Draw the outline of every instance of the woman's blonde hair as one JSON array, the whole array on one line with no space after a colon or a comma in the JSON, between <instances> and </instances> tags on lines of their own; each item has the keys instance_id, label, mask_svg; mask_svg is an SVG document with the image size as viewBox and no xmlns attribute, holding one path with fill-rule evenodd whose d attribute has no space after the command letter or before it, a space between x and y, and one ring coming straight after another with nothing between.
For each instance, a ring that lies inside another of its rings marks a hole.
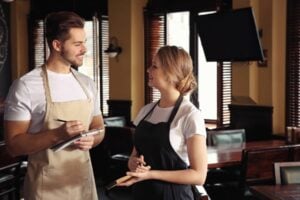
<instances>
[{"instance_id":1,"label":"woman's blonde hair","mask_svg":"<svg viewBox=\"0 0 300 200\"><path fill-rule=\"evenodd\" d=\"M156 55L160 62L163 70L171 84L175 84L176 89L182 94L186 94L194 90L197 86L197 84L195 78L193 74L193 63L191 58L189 54L182 48L174 46L162 46L158 51Z\"/></svg>"}]
</instances>

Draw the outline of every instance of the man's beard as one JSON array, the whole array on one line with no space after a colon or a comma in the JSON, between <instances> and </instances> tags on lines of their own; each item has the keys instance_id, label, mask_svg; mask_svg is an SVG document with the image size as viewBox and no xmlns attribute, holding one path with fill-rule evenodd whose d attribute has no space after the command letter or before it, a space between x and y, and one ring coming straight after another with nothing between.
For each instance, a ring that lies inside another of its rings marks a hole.
<instances>
[{"instance_id":1,"label":"man's beard","mask_svg":"<svg viewBox=\"0 0 300 200\"><path fill-rule=\"evenodd\" d=\"M77 67L82 65L83 64L83 60L79 60L81 61L79 62L75 59L76 57L76 55L74 59L70 59L68 55L67 51L63 50L65 49L63 48L61 53L61 57L72 66L76 66ZM78 56L84 55L84 53L83 53Z\"/></svg>"}]
</instances>

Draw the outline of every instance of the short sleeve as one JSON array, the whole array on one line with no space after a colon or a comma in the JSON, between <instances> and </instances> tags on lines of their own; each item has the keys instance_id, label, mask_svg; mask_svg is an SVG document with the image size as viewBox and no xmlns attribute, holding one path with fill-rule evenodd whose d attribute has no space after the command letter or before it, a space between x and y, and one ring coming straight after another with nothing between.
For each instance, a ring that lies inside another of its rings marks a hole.
<instances>
[{"instance_id":1,"label":"short sleeve","mask_svg":"<svg viewBox=\"0 0 300 200\"><path fill-rule=\"evenodd\" d=\"M187 114L186 120L183 127L183 131L186 138L188 138L194 135L195 134L202 135L206 137L206 131L204 119L202 114L200 110L193 110L188 116Z\"/></svg>"},{"instance_id":2,"label":"short sleeve","mask_svg":"<svg viewBox=\"0 0 300 200\"><path fill-rule=\"evenodd\" d=\"M21 121L30 120L31 118L31 105L30 94L24 82L18 79L19 80L14 81L14 82L10 88L10 89L5 101L4 120L10 120Z\"/></svg>"}]
</instances>

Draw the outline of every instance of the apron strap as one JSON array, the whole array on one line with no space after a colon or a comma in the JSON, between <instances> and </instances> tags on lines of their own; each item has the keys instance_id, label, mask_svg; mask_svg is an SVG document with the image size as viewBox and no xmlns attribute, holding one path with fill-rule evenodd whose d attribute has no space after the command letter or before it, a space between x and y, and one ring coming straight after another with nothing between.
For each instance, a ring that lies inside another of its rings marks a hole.
<instances>
[{"instance_id":1,"label":"apron strap","mask_svg":"<svg viewBox=\"0 0 300 200\"><path fill-rule=\"evenodd\" d=\"M177 100L173 109L167 123L170 125L174 118L178 110L183 99L183 97L184 96L180 95ZM151 114L155 107L159 104L160 100L158 102L154 104L154 105L147 114L143 117L141 121L144 121L149 115L150 114Z\"/></svg>"},{"instance_id":2,"label":"apron strap","mask_svg":"<svg viewBox=\"0 0 300 200\"><path fill-rule=\"evenodd\" d=\"M168 121L169 126L173 120L175 116L176 115L182 101L183 101L183 97L184 96L180 95L176 102L171 114Z\"/></svg>"},{"instance_id":3,"label":"apron strap","mask_svg":"<svg viewBox=\"0 0 300 200\"><path fill-rule=\"evenodd\" d=\"M154 109L159 103L159 100L158 102L154 104L154 105L150 110L142 119L142 120L139 121L143 121L149 116L150 112L151 114Z\"/></svg>"},{"instance_id":4,"label":"apron strap","mask_svg":"<svg viewBox=\"0 0 300 200\"><path fill-rule=\"evenodd\" d=\"M52 99L50 89L48 75L45 63L42 67L43 74L42 72L42 74L45 91L46 99L47 102L52 102ZM88 93L87 89L82 82L75 72L73 70L75 69L70 68L71 70L71 72L75 78L76 79L83 90L87 97L87 99L91 99L89 92Z\"/></svg>"},{"instance_id":5,"label":"apron strap","mask_svg":"<svg viewBox=\"0 0 300 200\"><path fill-rule=\"evenodd\" d=\"M92 99L91 98L87 89L82 82L78 76L73 68L70 68L72 73L75 78L79 83L86 95L88 99Z\"/></svg>"},{"instance_id":6,"label":"apron strap","mask_svg":"<svg viewBox=\"0 0 300 200\"><path fill-rule=\"evenodd\" d=\"M46 102L52 102L51 94L50 93L50 89L48 76L47 71L45 63L41 68L42 68L42 75L44 87L45 90Z\"/></svg>"}]
</instances>

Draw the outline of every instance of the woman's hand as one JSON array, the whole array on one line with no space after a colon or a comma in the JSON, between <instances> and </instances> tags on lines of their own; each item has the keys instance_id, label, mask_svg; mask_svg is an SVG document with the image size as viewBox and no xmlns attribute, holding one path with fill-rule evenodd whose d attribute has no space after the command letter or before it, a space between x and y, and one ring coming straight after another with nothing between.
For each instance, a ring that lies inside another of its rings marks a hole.
<instances>
[{"instance_id":1,"label":"woman's hand","mask_svg":"<svg viewBox=\"0 0 300 200\"><path fill-rule=\"evenodd\" d=\"M138 166L145 166L146 164L146 162L144 160L144 156L142 155L138 157L136 156L130 156L129 159L128 164L128 168L131 170L129 171L134 171L136 170Z\"/></svg>"},{"instance_id":2,"label":"woman's hand","mask_svg":"<svg viewBox=\"0 0 300 200\"><path fill-rule=\"evenodd\" d=\"M127 172L126 174L133 177L124 182L119 183L118 186L130 186L135 183L137 182L146 180L151 179L151 166L138 165L135 171Z\"/></svg>"}]
</instances>

